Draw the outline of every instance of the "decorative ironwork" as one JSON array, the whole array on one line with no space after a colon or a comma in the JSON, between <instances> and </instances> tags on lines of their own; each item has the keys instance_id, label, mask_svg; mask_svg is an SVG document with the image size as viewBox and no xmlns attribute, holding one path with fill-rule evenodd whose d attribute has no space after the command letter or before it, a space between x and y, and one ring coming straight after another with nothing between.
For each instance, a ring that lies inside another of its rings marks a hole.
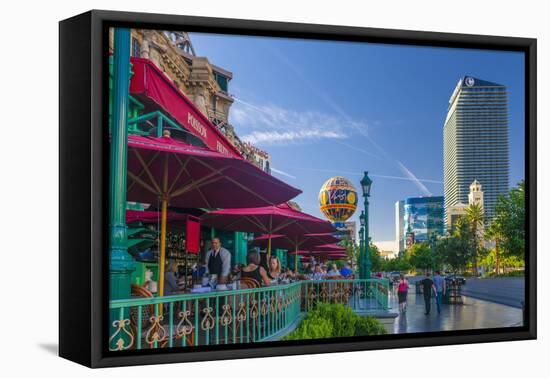
<instances>
[{"instance_id":1,"label":"decorative ironwork","mask_svg":"<svg viewBox=\"0 0 550 378\"><path fill-rule=\"evenodd\" d=\"M163 315L155 316L157 315L152 315L149 320L150 320L151 326L148 330L146 334L145 341L151 345L157 342L165 341L167 338L167 333L165 327L160 323L163 319Z\"/></svg>"},{"instance_id":2,"label":"decorative ironwork","mask_svg":"<svg viewBox=\"0 0 550 378\"><path fill-rule=\"evenodd\" d=\"M276 311L276 299L274 295L272 294L270 298L270 301L269 310L272 314L273 313Z\"/></svg>"},{"instance_id":3,"label":"decorative ironwork","mask_svg":"<svg viewBox=\"0 0 550 378\"><path fill-rule=\"evenodd\" d=\"M350 297L351 297L352 293L352 286L347 284L346 285L344 292L345 301L348 302Z\"/></svg>"},{"instance_id":4,"label":"decorative ironwork","mask_svg":"<svg viewBox=\"0 0 550 378\"><path fill-rule=\"evenodd\" d=\"M326 302L329 296L327 285L328 284L322 284L321 287L321 291L319 296L322 302Z\"/></svg>"},{"instance_id":5,"label":"decorative ironwork","mask_svg":"<svg viewBox=\"0 0 550 378\"><path fill-rule=\"evenodd\" d=\"M138 348L165 348L172 337L183 339L182 346L200 345L204 343L236 343L252 337L257 341L267 339L293 321L305 311L311 310L317 301L341 302L355 310L373 306L382 309L388 309L388 281L383 279L371 279L369 280L333 280L303 281L280 286L244 290L233 293L221 293L187 294L178 296L115 300L110 301L110 310L129 313L128 319L121 319L113 322L109 342L109 349L114 351ZM171 311L164 314L164 318L160 315L150 316L151 308L159 309L169 306ZM368 293L375 301L349 301L363 297ZM209 335L218 326L225 327L224 336L218 332ZM183 311L179 311L183 302L187 304ZM227 332L232 327L232 338ZM254 336L247 334L256 331ZM170 323L165 320L170 316ZM206 331L206 335L200 333ZM249 324L250 319L254 320Z\"/></svg>"},{"instance_id":6,"label":"decorative ironwork","mask_svg":"<svg viewBox=\"0 0 550 378\"><path fill-rule=\"evenodd\" d=\"M213 329L215 325L215 320L212 315L213 309L212 307L205 307L203 310L204 316L202 321L201 322L201 329L205 331Z\"/></svg>"},{"instance_id":7,"label":"decorative ironwork","mask_svg":"<svg viewBox=\"0 0 550 378\"><path fill-rule=\"evenodd\" d=\"M313 304L315 301L317 297L317 294L313 286L312 284L308 292L308 297L309 301Z\"/></svg>"},{"instance_id":8,"label":"decorative ironwork","mask_svg":"<svg viewBox=\"0 0 550 378\"><path fill-rule=\"evenodd\" d=\"M256 319L259 315L259 313L257 303L258 303L257 300L253 299L250 303L251 303L250 314L251 319Z\"/></svg>"},{"instance_id":9,"label":"decorative ironwork","mask_svg":"<svg viewBox=\"0 0 550 378\"><path fill-rule=\"evenodd\" d=\"M222 306L223 312L220 318L220 324L223 326L227 326L231 324L233 319L232 315L231 314L231 307L229 304L225 304L223 305Z\"/></svg>"},{"instance_id":10,"label":"decorative ironwork","mask_svg":"<svg viewBox=\"0 0 550 378\"><path fill-rule=\"evenodd\" d=\"M236 317L239 322L243 322L245 321L247 317L246 310L245 308L246 304L245 302L240 302L238 305L239 308Z\"/></svg>"},{"instance_id":11,"label":"decorative ironwork","mask_svg":"<svg viewBox=\"0 0 550 378\"><path fill-rule=\"evenodd\" d=\"M329 295L331 299L334 303L339 303L340 297L340 286L339 284L335 284L333 285L332 286L332 290L331 290Z\"/></svg>"},{"instance_id":12,"label":"decorative ironwork","mask_svg":"<svg viewBox=\"0 0 550 378\"><path fill-rule=\"evenodd\" d=\"M265 297L264 297L261 302L262 302L260 308L260 312L262 316L265 316L267 313L267 301Z\"/></svg>"},{"instance_id":13,"label":"decorative ironwork","mask_svg":"<svg viewBox=\"0 0 550 378\"><path fill-rule=\"evenodd\" d=\"M194 328L194 327L190 320L189 321L190 311L188 310L186 311L179 312L179 316L181 319L176 328L176 333L178 337L186 336L191 334L193 332Z\"/></svg>"},{"instance_id":14,"label":"decorative ironwork","mask_svg":"<svg viewBox=\"0 0 550 378\"><path fill-rule=\"evenodd\" d=\"M126 350L132 347L135 339L133 335L130 330L125 327L130 326L130 319L122 319L113 321L112 326L118 328L115 332L109 339L109 351L117 351ZM116 342L114 342L115 348L110 347L116 338ZM129 339L128 345L124 345L126 344L125 338Z\"/></svg>"},{"instance_id":15,"label":"decorative ironwork","mask_svg":"<svg viewBox=\"0 0 550 378\"><path fill-rule=\"evenodd\" d=\"M290 306L294 300L294 297L295 296L291 295L287 297L286 302L286 307Z\"/></svg>"}]
</instances>

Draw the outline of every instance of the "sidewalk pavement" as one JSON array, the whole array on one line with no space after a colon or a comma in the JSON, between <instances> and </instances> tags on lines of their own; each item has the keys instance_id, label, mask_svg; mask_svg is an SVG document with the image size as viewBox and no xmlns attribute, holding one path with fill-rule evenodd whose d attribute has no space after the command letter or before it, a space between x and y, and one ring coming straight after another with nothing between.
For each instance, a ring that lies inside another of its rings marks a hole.
<instances>
[{"instance_id":1,"label":"sidewalk pavement","mask_svg":"<svg viewBox=\"0 0 550 378\"><path fill-rule=\"evenodd\" d=\"M423 295L414 293L414 290L410 290L407 299L407 311L395 318L393 326L393 333L430 332L439 331L460 330L522 326L522 309L468 297L464 297L464 304L454 305L443 304L441 314L437 314L437 306L433 297L430 315L424 315L425 311ZM392 311L399 312L399 307L396 295L390 294L390 305Z\"/></svg>"}]
</instances>

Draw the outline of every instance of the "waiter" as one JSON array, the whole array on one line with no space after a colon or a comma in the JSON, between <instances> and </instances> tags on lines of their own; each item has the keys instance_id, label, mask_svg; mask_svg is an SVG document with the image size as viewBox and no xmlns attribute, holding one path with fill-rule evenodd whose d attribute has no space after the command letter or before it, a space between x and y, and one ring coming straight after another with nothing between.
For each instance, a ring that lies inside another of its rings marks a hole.
<instances>
[{"instance_id":1,"label":"waiter","mask_svg":"<svg viewBox=\"0 0 550 378\"><path fill-rule=\"evenodd\" d=\"M205 261L206 265L206 270L205 274L213 275L217 275L219 284L226 284L230 272L231 262L231 256L230 252L226 249L222 247L221 242L219 238L216 237L211 240L212 248L207 252Z\"/></svg>"}]
</instances>

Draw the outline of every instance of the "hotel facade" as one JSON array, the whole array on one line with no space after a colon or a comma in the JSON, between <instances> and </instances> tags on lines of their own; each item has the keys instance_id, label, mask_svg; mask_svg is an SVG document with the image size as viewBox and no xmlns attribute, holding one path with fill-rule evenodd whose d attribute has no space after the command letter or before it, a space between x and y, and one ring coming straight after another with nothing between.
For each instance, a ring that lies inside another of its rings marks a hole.
<instances>
[{"instance_id":1,"label":"hotel facade","mask_svg":"<svg viewBox=\"0 0 550 378\"><path fill-rule=\"evenodd\" d=\"M448 213L450 208L469 202L470 184L476 181L483 186L484 196L484 209L486 221L490 221L494 214L494 208L500 195L505 195L509 188L509 144L508 121L508 100L506 86L478 79L470 76L466 76L460 79L449 101L448 111L443 130L444 154L444 177L445 221L447 229L449 225Z\"/></svg>"}]
</instances>

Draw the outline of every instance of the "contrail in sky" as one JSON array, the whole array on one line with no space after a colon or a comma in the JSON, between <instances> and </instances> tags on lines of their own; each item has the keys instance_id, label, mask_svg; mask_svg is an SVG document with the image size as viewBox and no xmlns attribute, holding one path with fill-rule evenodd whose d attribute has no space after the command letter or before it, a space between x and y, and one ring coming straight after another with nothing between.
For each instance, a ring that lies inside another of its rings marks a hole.
<instances>
[{"instance_id":1,"label":"contrail in sky","mask_svg":"<svg viewBox=\"0 0 550 378\"><path fill-rule=\"evenodd\" d=\"M348 114L340 108L338 104L331 98L329 94L318 88L307 79L299 69L275 48L271 48L272 53L276 56L294 72L312 91L315 94L323 100L336 112L346 119L352 126L356 125ZM424 195L431 195L431 193L413 173L400 161L394 158L382 147L375 142L369 134L368 131L361 127L355 127L353 128L366 138L378 151L378 152L388 160L393 162L417 187Z\"/></svg>"},{"instance_id":2,"label":"contrail in sky","mask_svg":"<svg viewBox=\"0 0 550 378\"><path fill-rule=\"evenodd\" d=\"M280 170L276 169L272 167L271 166L271 171L280 175L281 175L294 179L296 179L296 177L290 174Z\"/></svg>"},{"instance_id":3,"label":"contrail in sky","mask_svg":"<svg viewBox=\"0 0 550 378\"><path fill-rule=\"evenodd\" d=\"M425 196L431 196L432 194L413 173L404 166L401 162L397 160L397 163L401 169L411 181L413 181L422 192Z\"/></svg>"},{"instance_id":4,"label":"contrail in sky","mask_svg":"<svg viewBox=\"0 0 550 378\"><path fill-rule=\"evenodd\" d=\"M417 181L425 188L422 182L426 183L435 184L443 184L443 182L439 180L411 177L401 176L385 175L373 173L369 173L369 176L381 178L385 179L389 179L409 181L415 182ZM352 171L348 171L325 169L309 168L305 168L293 167L293 169L308 171L318 172L337 173L349 175L360 176L364 173Z\"/></svg>"},{"instance_id":5,"label":"contrail in sky","mask_svg":"<svg viewBox=\"0 0 550 378\"><path fill-rule=\"evenodd\" d=\"M354 150L361 152L369 156L373 157L377 159L381 160L383 159L379 156L374 154L373 153L366 150L338 140L336 140L332 141L342 145Z\"/></svg>"}]
</instances>

